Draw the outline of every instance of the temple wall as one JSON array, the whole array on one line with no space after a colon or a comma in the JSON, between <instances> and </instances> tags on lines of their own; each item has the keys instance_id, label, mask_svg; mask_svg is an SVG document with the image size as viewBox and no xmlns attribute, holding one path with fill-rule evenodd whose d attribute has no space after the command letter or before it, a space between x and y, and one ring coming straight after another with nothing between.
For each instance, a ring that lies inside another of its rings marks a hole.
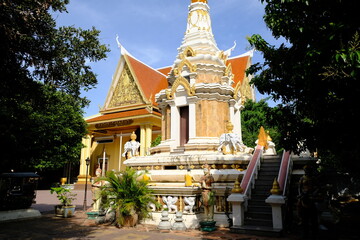
<instances>
[{"instance_id":1,"label":"temple wall","mask_svg":"<svg viewBox=\"0 0 360 240\"><path fill-rule=\"evenodd\" d=\"M221 81L221 77L220 75L210 74L212 75L201 73L200 72L197 76L196 81L196 83L220 83Z\"/></svg>"},{"instance_id":2,"label":"temple wall","mask_svg":"<svg viewBox=\"0 0 360 240\"><path fill-rule=\"evenodd\" d=\"M200 100L196 105L196 137L218 137L225 132L225 125L229 118L229 108L228 103L224 102L205 100Z\"/></svg>"}]
</instances>

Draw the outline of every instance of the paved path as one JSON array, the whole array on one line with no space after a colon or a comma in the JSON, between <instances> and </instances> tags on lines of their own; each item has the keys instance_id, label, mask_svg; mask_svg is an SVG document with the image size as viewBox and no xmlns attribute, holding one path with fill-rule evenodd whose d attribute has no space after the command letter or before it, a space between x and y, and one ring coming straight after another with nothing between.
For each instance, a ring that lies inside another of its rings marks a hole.
<instances>
[{"instance_id":1,"label":"paved path","mask_svg":"<svg viewBox=\"0 0 360 240\"><path fill-rule=\"evenodd\" d=\"M0 225L0 240L28 239L33 240L42 240L51 239L55 240L68 239L116 240L174 240L195 239L208 240L212 239L235 240L271 240L276 238L259 237L247 235L230 233L229 229L225 228L209 233L197 230L175 231L168 231L158 230L156 226L139 224L134 228L119 228L109 225L96 225L94 220L88 219L82 208L84 197L84 191L76 191L78 199L74 202L77 206L77 210L74 217L70 218L63 218L55 217L53 210L58 201L55 196L50 194L48 190L37 191L36 203L32 207L39 210L43 214L41 218L24 220L15 222L5 222ZM87 192L87 201L89 207L91 203L91 192ZM281 238L284 239L297 239L295 238Z\"/></svg>"}]
</instances>

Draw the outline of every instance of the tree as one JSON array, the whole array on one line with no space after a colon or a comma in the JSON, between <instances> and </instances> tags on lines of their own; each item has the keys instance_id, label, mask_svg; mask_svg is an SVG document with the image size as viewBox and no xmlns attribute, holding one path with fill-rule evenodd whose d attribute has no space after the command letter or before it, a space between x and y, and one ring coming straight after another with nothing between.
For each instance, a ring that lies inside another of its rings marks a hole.
<instances>
[{"instance_id":1,"label":"tree","mask_svg":"<svg viewBox=\"0 0 360 240\"><path fill-rule=\"evenodd\" d=\"M296 151L300 140L311 150L318 150L320 156L330 153L337 162L336 166L359 176L360 171L360 145L358 121L360 115L358 110L360 89L359 84L360 55L359 48L359 23L357 13L356 1L338 0L261 0L261 2L266 3L264 20L276 39L282 37L287 41L278 47L272 46L259 35L253 35L249 40L250 44L262 53L265 60L263 64L258 63L250 67L249 73L257 74L253 80L260 93L270 94L273 99L282 101L276 114L282 136L281 143L287 149Z\"/></svg>"},{"instance_id":2,"label":"tree","mask_svg":"<svg viewBox=\"0 0 360 240\"><path fill-rule=\"evenodd\" d=\"M88 104L88 100L80 95L81 91L87 91L97 84L96 76L86 62L94 62L105 58L108 50L105 45L101 45L98 39L99 31L95 29L85 30L72 27L56 27L56 23L51 14L53 12L65 12L69 0L0 0L0 38L2 42L0 49L2 56L0 60L1 85L0 92L0 120L0 144L3 150L0 165L1 171L7 171L12 168L16 170L28 170L52 168L57 168L68 162L78 162L81 145L81 139L86 133L86 126L82 116L82 108Z\"/></svg>"},{"instance_id":3,"label":"tree","mask_svg":"<svg viewBox=\"0 0 360 240\"><path fill-rule=\"evenodd\" d=\"M263 126L266 131L269 131L269 134L277 147L278 152L279 151L283 150L279 144L279 140L280 136L277 129L276 125L272 125L274 121L271 118L271 113L276 110L276 108L272 108L268 106L266 101L269 99L262 99L261 101L255 102L251 100L246 101L244 108L241 113L242 135L242 139L245 145L251 147L255 146L255 142L258 138L260 127Z\"/></svg>"}]
</instances>

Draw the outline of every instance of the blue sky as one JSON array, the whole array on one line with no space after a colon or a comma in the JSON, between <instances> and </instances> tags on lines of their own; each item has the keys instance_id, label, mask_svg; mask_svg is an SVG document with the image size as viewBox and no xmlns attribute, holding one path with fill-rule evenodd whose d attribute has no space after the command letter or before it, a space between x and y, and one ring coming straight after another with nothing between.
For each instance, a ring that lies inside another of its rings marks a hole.
<instances>
[{"instance_id":1,"label":"blue sky","mask_svg":"<svg viewBox=\"0 0 360 240\"><path fill-rule=\"evenodd\" d=\"M98 84L96 88L84 93L87 98L91 100L90 106L86 108L84 116L90 116L99 113L99 107L104 104L120 54L116 41L116 34L118 34L121 44L135 57L154 68L158 68L172 65L177 54L177 49L180 45L186 29L187 17L190 0L70 0L68 7L68 13L54 13L58 26L67 26L71 25L85 29L95 26L100 32L100 41L111 49L106 60L91 64L93 70L98 76ZM209 0L210 11L213 33L219 49L226 50L233 46L235 39L238 44L232 56L238 55L247 51L249 47L246 37L255 34L260 34L267 40L273 39L270 32L263 21L264 7L259 0ZM253 60L254 63L262 60L261 53L255 53ZM257 94L257 100L262 97Z\"/></svg>"}]
</instances>

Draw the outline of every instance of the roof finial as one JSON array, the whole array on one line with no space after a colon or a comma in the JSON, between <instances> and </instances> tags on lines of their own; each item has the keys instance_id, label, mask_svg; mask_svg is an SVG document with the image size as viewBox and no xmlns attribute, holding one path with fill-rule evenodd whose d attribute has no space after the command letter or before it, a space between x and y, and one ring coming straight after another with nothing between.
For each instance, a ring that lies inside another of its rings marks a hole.
<instances>
[{"instance_id":1,"label":"roof finial","mask_svg":"<svg viewBox=\"0 0 360 240\"><path fill-rule=\"evenodd\" d=\"M119 41L119 37L117 33L116 35L116 39L118 47L119 48L121 48L121 45Z\"/></svg>"}]
</instances>

